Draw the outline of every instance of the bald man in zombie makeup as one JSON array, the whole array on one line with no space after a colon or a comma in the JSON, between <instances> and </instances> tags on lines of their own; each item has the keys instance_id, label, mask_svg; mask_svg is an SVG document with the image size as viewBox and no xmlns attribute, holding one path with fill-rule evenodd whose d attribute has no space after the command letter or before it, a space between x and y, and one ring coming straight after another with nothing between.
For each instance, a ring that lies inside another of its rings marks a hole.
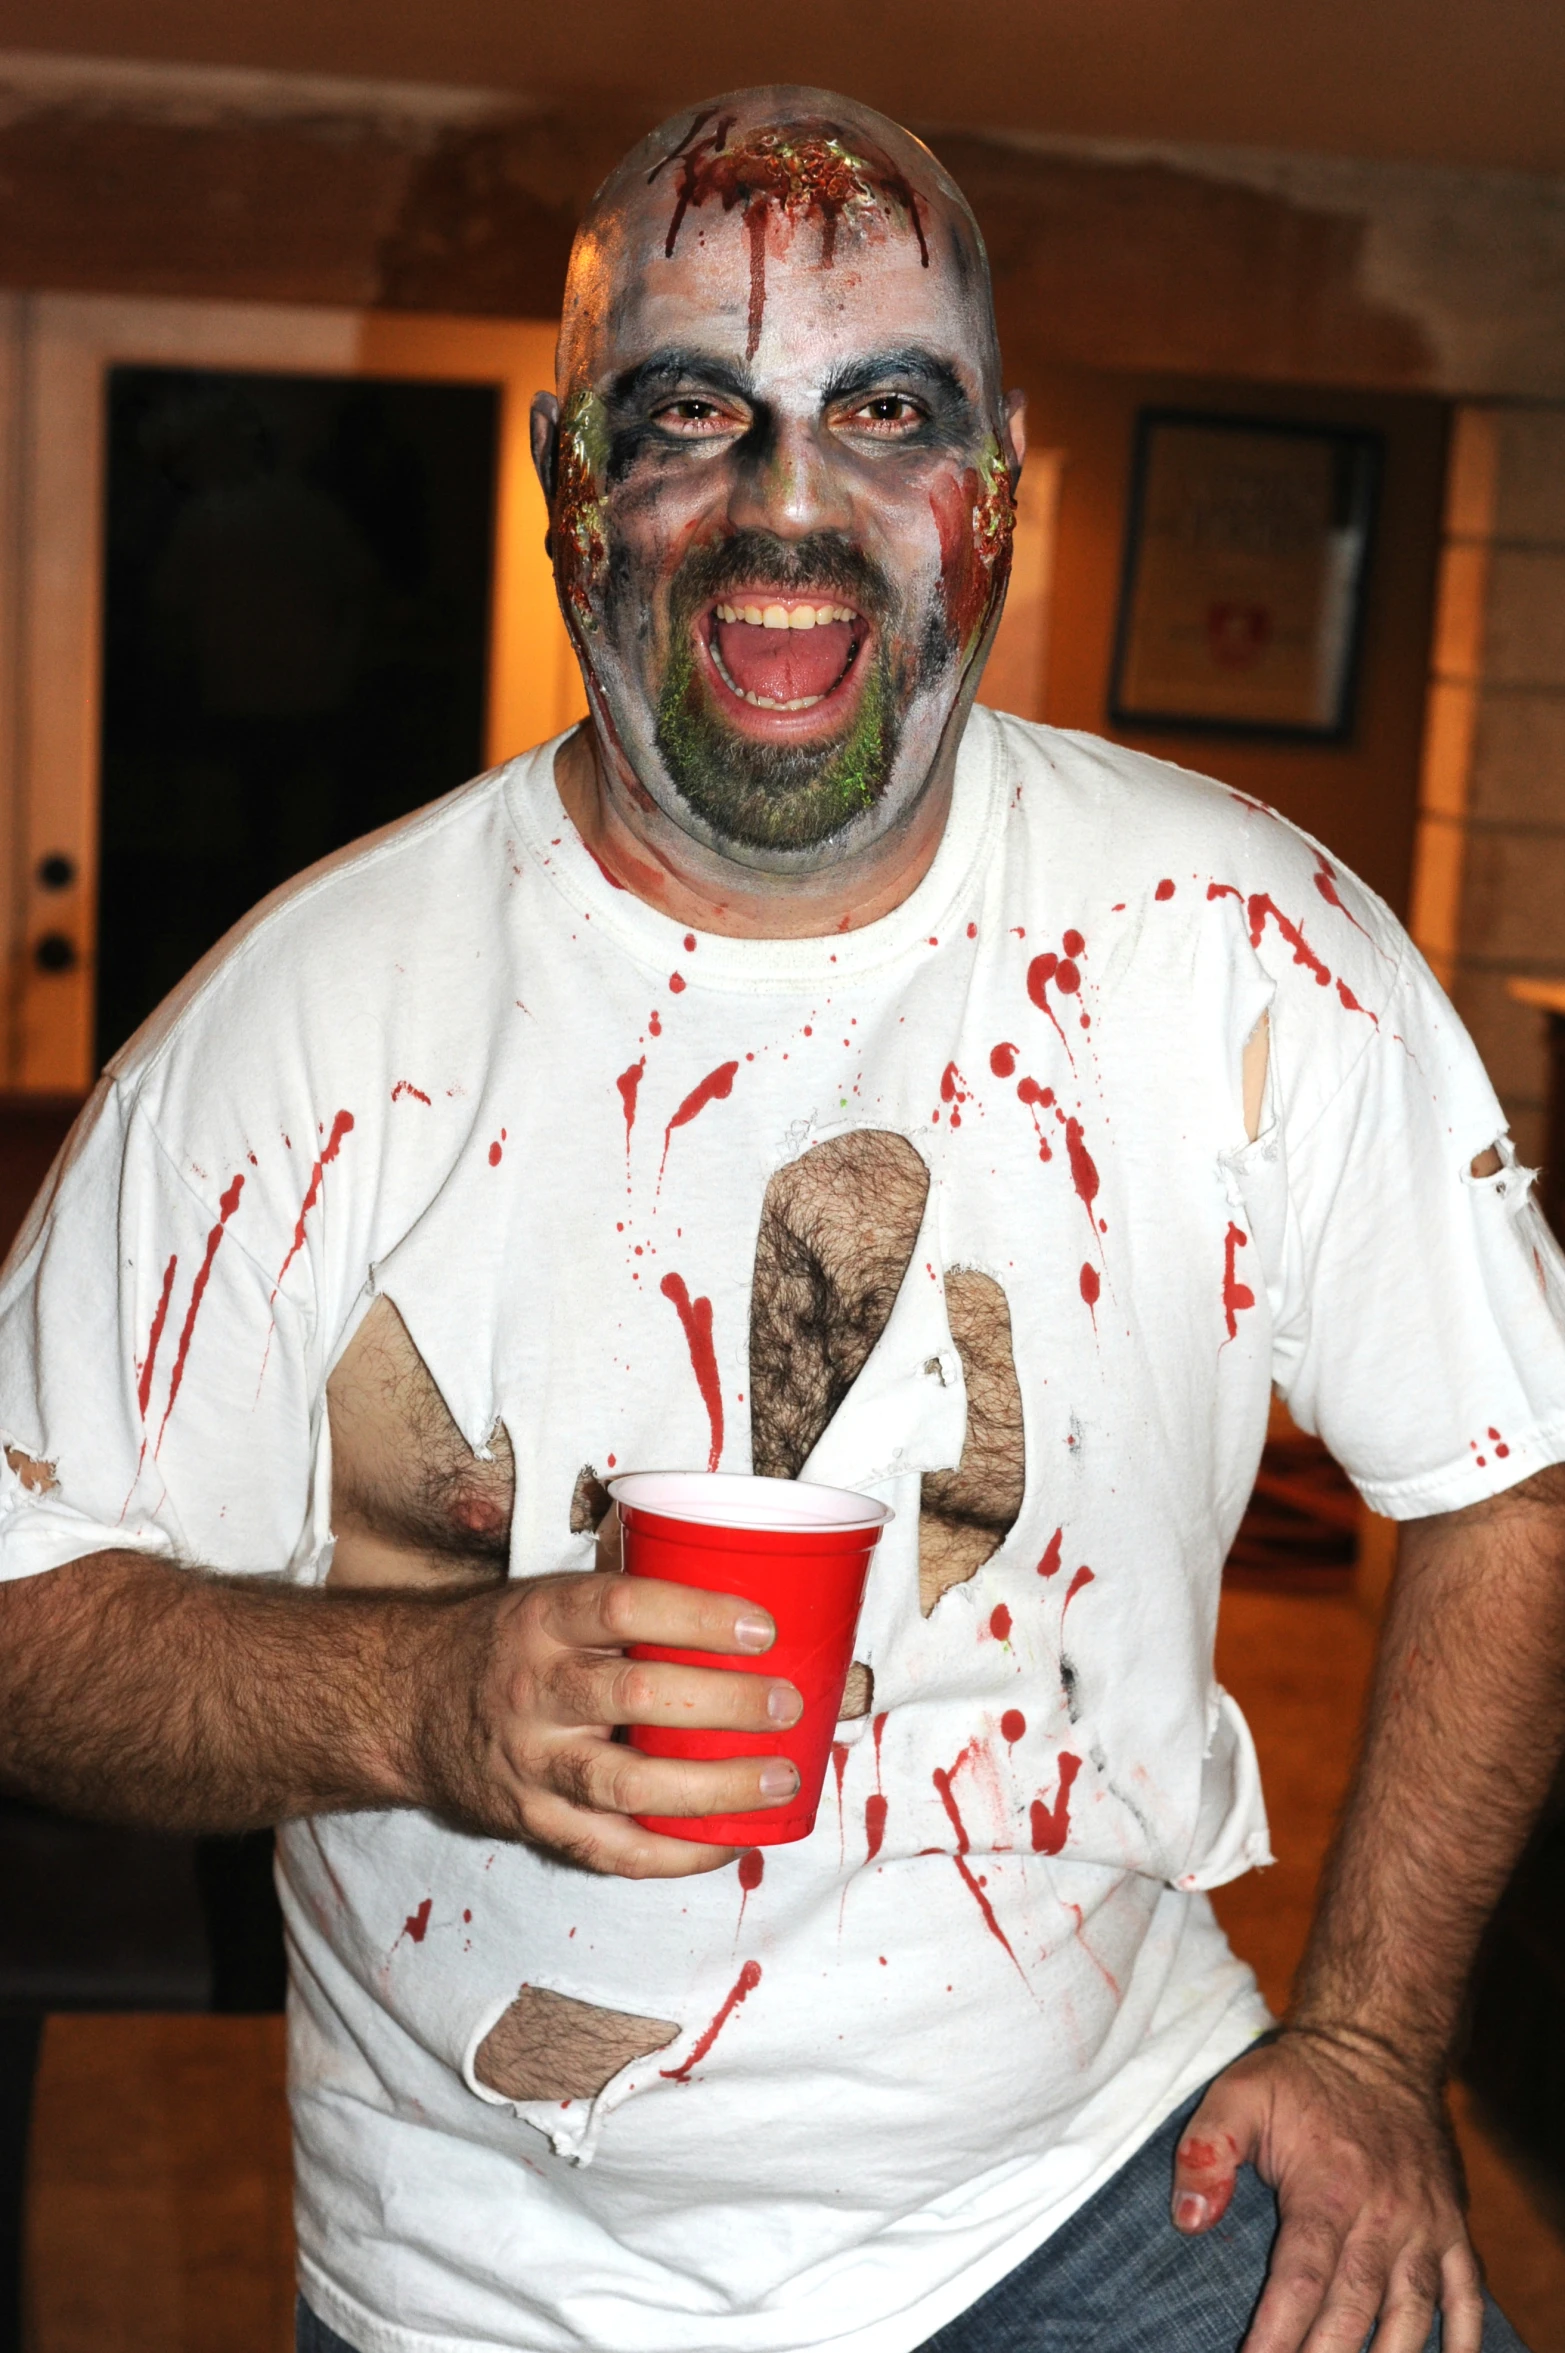
<instances>
[{"instance_id":1,"label":"bald man in zombie makeup","mask_svg":"<svg viewBox=\"0 0 1565 2353\"><path fill-rule=\"evenodd\" d=\"M532 420L561 597L591 701L588 722L304 877L240 926L111 1065L0 1287L0 1769L20 1788L91 1813L207 1831L280 1823L305 2353L912 2353L1056 2347L1171 2353L1495 2353L1519 2342L1482 2290L1462 2222L1440 2091L1470 1955L1565 1742L1565 1274L1470 1042L1389 912L1312 841L1217 781L973 706L1005 593L1023 404L1003 394L982 241L959 191L906 132L829 93L767 88L696 107L650 135L596 197L572 256L556 388ZM1211 1670L1220 1574L1259 1460L1273 1385L1405 1534L1359 1773L1287 2024L1274 2028L1207 1895L1270 1857L1253 1743ZM858 1490L887 1505L812 1833L742 1851L645 1827L790 1805L799 1776L771 1746L801 1711L753 1601L621 1576L610 1480L680 1466ZM751 1735L748 1754L704 1763L641 1755L624 1730L674 1724ZM629 1658L634 1644L748 1658L744 1673Z\"/></svg>"},{"instance_id":2,"label":"bald man in zombie makeup","mask_svg":"<svg viewBox=\"0 0 1565 2353\"><path fill-rule=\"evenodd\" d=\"M729 899L737 883L762 906L788 905L787 932L822 928L846 861L905 895L910 832L927 860L1009 564L1012 474L1020 462L1003 396L982 245L964 204L930 158L888 125L858 120L853 138L827 119L761 124L741 102L705 111L674 151L637 153L605 192L577 248L559 351L564 410L540 400L534 418L539 465L551 494L563 603L581 652L602 742L615 748L605 796L639 795L638 847L665 840L675 868L708 851L690 878Z\"/></svg>"}]
</instances>

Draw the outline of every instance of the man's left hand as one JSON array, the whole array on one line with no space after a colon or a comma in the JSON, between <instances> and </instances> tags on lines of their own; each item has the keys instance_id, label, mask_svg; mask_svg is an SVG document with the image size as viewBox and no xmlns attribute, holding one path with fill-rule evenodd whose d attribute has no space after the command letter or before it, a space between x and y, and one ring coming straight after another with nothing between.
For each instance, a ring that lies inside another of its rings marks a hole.
<instances>
[{"instance_id":1,"label":"man's left hand","mask_svg":"<svg viewBox=\"0 0 1565 2353\"><path fill-rule=\"evenodd\" d=\"M1464 2223L1459 2167L1440 2096L1398 2073L1390 2059L1313 2029L1286 2033L1241 2058L1215 2081L1182 2138L1175 2160L1172 2220L1188 2236L1211 2230L1221 2219L1233 2195L1238 2167L1248 2161L1278 2196L1281 2218L1265 2289L1241 2353L1358 2353L1373 2329L1376 2353L1424 2353L1437 2309L1444 2315L1443 2353L1480 2353L1483 2319L1479 2269Z\"/></svg>"}]
</instances>

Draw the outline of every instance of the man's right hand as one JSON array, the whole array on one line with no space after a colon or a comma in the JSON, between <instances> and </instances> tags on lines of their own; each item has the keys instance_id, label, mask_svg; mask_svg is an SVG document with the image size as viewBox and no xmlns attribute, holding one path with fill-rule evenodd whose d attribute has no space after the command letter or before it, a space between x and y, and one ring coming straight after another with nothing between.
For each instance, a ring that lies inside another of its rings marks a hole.
<instances>
[{"instance_id":1,"label":"man's right hand","mask_svg":"<svg viewBox=\"0 0 1565 2353\"><path fill-rule=\"evenodd\" d=\"M630 1819L633 1810L677 1817L784 1803L798 1785L791 1762L759 1755L712 1763L646 1758L613 1736L632 1722L779 1734L799 1718L795 1687L772 1676L631 1660L630 1643L757 1657L775 1638L769 1618L742 1600L617 1574L566 1573L471 1589L310 1589L277 1579L217 1575L119 1551L0 1585L0 1786L87 1816L184 1833L237 1832L319 1812L417 1806L494 1837L535 1842L590 1869L635 1877L680 1876L721 1866L733 1850L651 1835Z\"/></svg>"},{"instance_id":2,"label":"man's right hand","mask_svg":"<svg viewBox=\"0 0 1565 2353\"><path fill-rule=\"evenodd\" d=\"M679 1816L744 1811L788 1802L799 1784L796 1769L785 1757L745 1756L717 1763L647 1757L612 1734L635 1724L773 1734L797 1723L803 1705L793 1684L770 1676L632 1659L632 1643L754 1657L770 1647L776 1631L764 1610L734 1597L630 1576L570 1573L522 1580L431 1609L432 1653L402 1696L409 1725L407 1799L472 1830L535 1843L590 1870L632 1877L674 1877L714 1869L731 1860L734 1849L670 1838L641 1829L633 1815Z\"/></svg>"}]
</instances>

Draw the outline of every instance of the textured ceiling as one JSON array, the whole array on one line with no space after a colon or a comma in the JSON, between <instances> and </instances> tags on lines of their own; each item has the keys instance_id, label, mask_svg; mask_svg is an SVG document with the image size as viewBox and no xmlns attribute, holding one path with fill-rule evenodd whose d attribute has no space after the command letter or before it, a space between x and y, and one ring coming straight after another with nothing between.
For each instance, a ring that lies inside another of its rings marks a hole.
<instances>
[{"instance_id":1,"label":"textured ceiling","mask_svg":"<svg viewBox=\"0 0 1565 2353\"><path fill-rule=\"evenodd\" d=\"M553 8L522 0L204 0L0 0L0 47L484 86L589 111L595 101L651 117L728 86L771 79L812 80L848 90L916 123L1087 137L1227 143L1565 174L1565 8L1556 0L1024 0L1008 8L980 0L858 0L850 7L800 0L769 8L649 5L647 0L573 0Z\"/></svg>"}]
</instances>

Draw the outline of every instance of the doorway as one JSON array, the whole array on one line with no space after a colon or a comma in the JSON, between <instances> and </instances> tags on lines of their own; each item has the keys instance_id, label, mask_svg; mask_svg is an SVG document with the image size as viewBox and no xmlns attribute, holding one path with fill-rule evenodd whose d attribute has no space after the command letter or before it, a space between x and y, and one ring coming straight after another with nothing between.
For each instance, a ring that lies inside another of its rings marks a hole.
<instances>
[{"instance_id":1,"label":"doorway","mask_svg":"<svg viewBox=\"0 0 1565 2353\"><path fill-rule=\"evenodd\" d=\"M483 767L499 397L493 386L122 365L108 373L96 1062L100 1067L216 940L267 892L332 851L447 791Z\"/></svg>"},{"instance_id":2,"label":"doorway","mask_svg":"<svg viewBox=\"0 0 1565 2353\"><path fill-rule=\"evenodd\" d=\"M0 296L0 801L1 1090L79 1097L112 1047L253 898L326 850L571 725L585 702L544 547L547 518L529 452L529 403L554 378L553 324L224 303L45 294Z\"/></svg>"}]
</instances>

